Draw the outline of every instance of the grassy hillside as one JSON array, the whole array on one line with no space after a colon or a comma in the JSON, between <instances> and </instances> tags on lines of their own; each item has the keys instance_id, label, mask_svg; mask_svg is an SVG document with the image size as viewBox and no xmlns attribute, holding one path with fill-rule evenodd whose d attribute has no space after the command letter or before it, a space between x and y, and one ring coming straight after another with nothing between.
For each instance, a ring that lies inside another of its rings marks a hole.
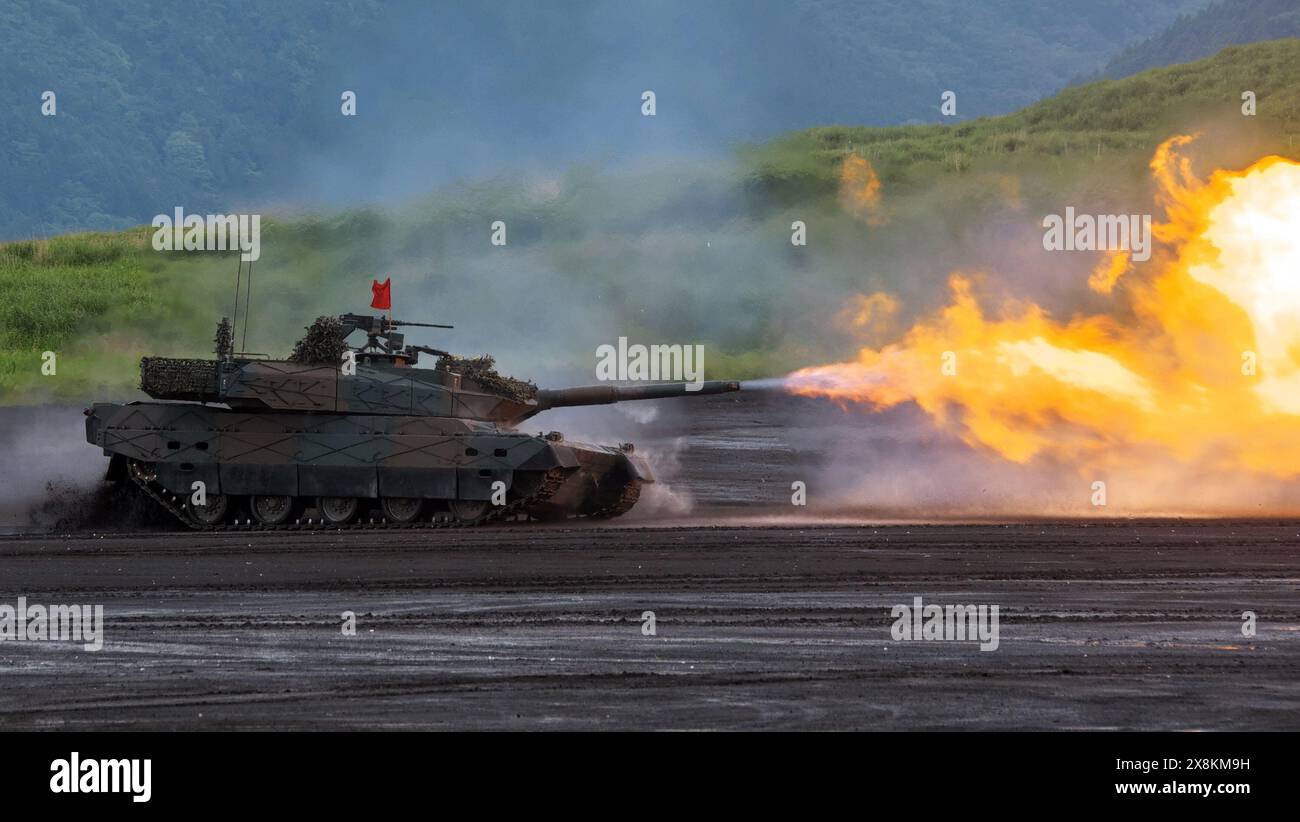
<instances>
[{"instance_id":1,"label":"grassy hillside","mask_svg":"<svg viewBox=\"0 0 1300 822\"><path fill-rule=\"evenodd\" d=\"M133 379L134 341L139 335L133 332L163 318L172 317L181 309L181 293L159 277L165 262L147 255L149 235L143 228L119 233L78 234L39 241L23 241L0 246L0 292L6 296L0 308L0 401L22 403L21 390L24 386L40 394L69 397L96 390L118 390ZM56 375L45 377L51 385L43 387L35 378L40 375L44 351L57 352Z\"/></svg>"},{"instance_id":2,"label":"grassy hillside","mask_svg":"<svg viewBox=\"0 0 1300 822\"><path fill-rule=\"evenodd\" d=\"M1074 266L1088 266L1084 257L1041 259L1041 216L1069 204L1112 211L1151 207L1145 166L1156 143L1176 132L1198 131L1198 167L1243 165L1267 153L1300 154L1300 40L1230 48L1207 60L1072 89L1010 115L947 126L818 128L745 149L734 163L688 162L572 168L559 174L515 176L447 187L400 207L264 221L249 349L283 355L306 323L319 314L366 310L371 277L394 278L396 317L457 324L457 329L410 338L462 353L494 352L505 370L548 382L590 379L593 348L614 339L706 344L710 376L759 377L844 354L860 334L840 321L856 295L884 289L900 297L903 315L942 303L949 270L1010 267L1044 304L1070 310L1091 298ZM0 404L133 396L136 363L142 354L206 354L216 319L231 312L236 258L230 254L152 251L149 228L115 234L82 234L0 247ZM866 220L840 206L837 172L849 155L870 159L881 179L881 212ZM1241 117L1238 94L1247 87L1259 93L1259 116ZM489 225L500 218L510 227L507 248L489 245ZM792 248L789 228L795 219L809 226L809 246ZM59 354L57 376L40 375L41 352Z\"/></svg>"},{"instance_id":3,"label":"grassy hillside","mask_svg":"<svg viewBox=\"0 0 1300 822\"><path fill-rule=\"evenodd\" d=\"M1068 174L1087 174L1094 165L1130 164L1137 170L1153 148L1173 131L1212 128L1231 131L1246 155L1255 152L1291 153L1300 132L1300 42L1293 38L1241 47L1228 47L1209 59L1147 71L1122 80L1105 80L1072 88L1011 114L954 124L882 128L835 126L805 130L751 149L747 156L753 170L748 183L757 191L789 202L832 194L838 186L838 168L847 152L869 159L884 183L905 186L932 185L938 179L986 171L1049 168ZM1240 113L1242 90L1255 90L1259 103L1257 116L1248 122Z\"/></svg>"}]
</instances>

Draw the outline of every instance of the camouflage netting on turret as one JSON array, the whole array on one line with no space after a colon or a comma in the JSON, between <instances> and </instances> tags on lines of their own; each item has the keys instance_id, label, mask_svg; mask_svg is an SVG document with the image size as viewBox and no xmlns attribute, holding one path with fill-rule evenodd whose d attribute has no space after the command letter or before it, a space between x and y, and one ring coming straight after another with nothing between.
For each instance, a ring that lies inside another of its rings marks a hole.
<instances>
[{"instance_id":1,"label":"camouflage netting on turret","mask_svg":"<svg viewBox=\"0 0 1300 822\"><path fill-rule=\"evenodd\" d=\"M220 359L229 359L233 354L233 334L232 327L228 319L224 317L218 324L214 341L215 346L214 350Z\"/></svg>"},{"instance_id":2,"label":"camouflage netting on turret","mask_svg":"<svg viewBox=\"0 0 1300 822\"><path fill-rule=\"evenodd\" d=\"M343 353L349 349L341 321L335 316L320 316L307 329L306 335L297 342L289 359L295 362L310 364L339 364Z\"/></svg>"},{"instance_id":3,"label":"camouflage netting on turret","mask_svg":"<svg viewBox=\"0 0 1300 822\"><path fill-rule=\"evenodd\" d=\"M217 388L217 362L211 360L156 357L145 357L140 361L141 374L140 389L152 397L162 399L200 400L215 395Z\"/></svg>"},{"instance_id":4,"label":"camouflage netting on turret","mask_svg":"<svg viewBox=\"0 0 1300 822\"><path fill-rule=\"evenodd\" d=\"M487 391L521 402L533 399L537 393L537 386L532 382L503 375L496 371L494 358L487 355L472 358L444 355L438 361L437 368L454 372L477 383Z\"/></svg>"}]
</instances>

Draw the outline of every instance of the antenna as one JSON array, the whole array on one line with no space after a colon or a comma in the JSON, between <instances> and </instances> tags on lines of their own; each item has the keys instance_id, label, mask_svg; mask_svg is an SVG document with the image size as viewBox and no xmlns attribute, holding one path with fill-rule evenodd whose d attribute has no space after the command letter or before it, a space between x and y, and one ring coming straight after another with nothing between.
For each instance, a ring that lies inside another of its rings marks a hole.
<instances>
[{"instance_id":1,"label":"antenna","mask_svg":"<svg viewBox=\"0 0 1300 822\"><path fill-rule=\"evenodd\" d=\"M239 317L239 306L240 288L242 276L242 258L237 255L237 275L232 327L232 330L237 330Z\"/></svg>"},{"instance_id":2,"label":"antenna","mask_svg":"<svg viewBox=\"0 0 1300 822\"><path fill-rule=\"evenodd\" d=\"M244 329L241 341L241 353L247 353L247 347L246 343L250 312L251 296L253 281L253 261L249 260L248 283L245 298L245 306Z\"/></svg>"}]
</instances>

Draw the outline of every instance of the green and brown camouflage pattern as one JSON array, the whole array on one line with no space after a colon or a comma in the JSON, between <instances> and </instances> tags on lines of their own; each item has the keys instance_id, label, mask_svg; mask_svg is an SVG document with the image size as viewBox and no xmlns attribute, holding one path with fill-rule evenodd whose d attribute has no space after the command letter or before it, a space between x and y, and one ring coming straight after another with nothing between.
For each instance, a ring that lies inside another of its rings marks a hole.
<instances>
[{"instance_id":1,"label":"green and brown camouflage pattern","mask_svg":"<svg viewBox=\"0 0 1300 822\"><path fill-rule=\"evenodd\" d=\"M377 348L356 349L353 362L327 365L303 351L331 349L339 327L318 322L295 350L301 359L272 360L237 357L218 341L218 360L146 358L141 363L141 388L157 401L122 404L97 403L87 410L86 438L111 458L110 476L132 476L159 500L185 499L200 482L208 495L251 502L268 496L291 500L300 511L325 498L357 499L368 505L393 500L427 500L431 508L456 509L458 502L502 501L492 491L504 488L518 510L537 515L617 515L630 507L641 484L655 480L646 462L627 444L616 447L566 442L559 433L529 435L515 429L520 422L548 408L675 396L704 395L739 389L736 382L711 382L689 392L686 384L600 385L558 390L538 390L532 383L498 375L490 357L462 359L443 352L435 369L413 367L421 347ZM392 330L381 317L372 328Z\"/></svg>"}]
</instances>

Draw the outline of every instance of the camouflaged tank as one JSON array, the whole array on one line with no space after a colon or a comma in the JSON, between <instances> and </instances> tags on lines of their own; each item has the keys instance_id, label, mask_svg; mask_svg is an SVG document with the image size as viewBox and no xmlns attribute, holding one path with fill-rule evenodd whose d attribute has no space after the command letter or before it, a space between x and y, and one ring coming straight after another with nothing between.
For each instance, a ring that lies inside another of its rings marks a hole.
<instances>
[{"instance_id":1,"label":"camouflaged tank","mask_svg":"<svg viewBox=\"0 0 1300 822\"><path fill-rule=\"evenodd\" d=\"M182 521L194 529L466 525L507 518L615 517L636 503L642 484L654 481L647 463L627 444L608 446L568 442L558 433L529 435L515 429L521 422L546 409L680 396L696 396L739 390L738 382L710 381L690 392L686 383L651 383L633 386L598 385L549 391L497 373L490 357L466 359L423 346L405 345L399 326L419 324L351 314L317 319L287 360L233 354L229 322L218 325L216 360L144 357L141 364L141 390L160 402L98 403L87 409L86 437L110 458L108 479L132 482ZM346 339L357 331L366 334L366 344L352 349ZM434 368L415 367L422 353L438 357Z\"/></svg>"}]
</instances>

